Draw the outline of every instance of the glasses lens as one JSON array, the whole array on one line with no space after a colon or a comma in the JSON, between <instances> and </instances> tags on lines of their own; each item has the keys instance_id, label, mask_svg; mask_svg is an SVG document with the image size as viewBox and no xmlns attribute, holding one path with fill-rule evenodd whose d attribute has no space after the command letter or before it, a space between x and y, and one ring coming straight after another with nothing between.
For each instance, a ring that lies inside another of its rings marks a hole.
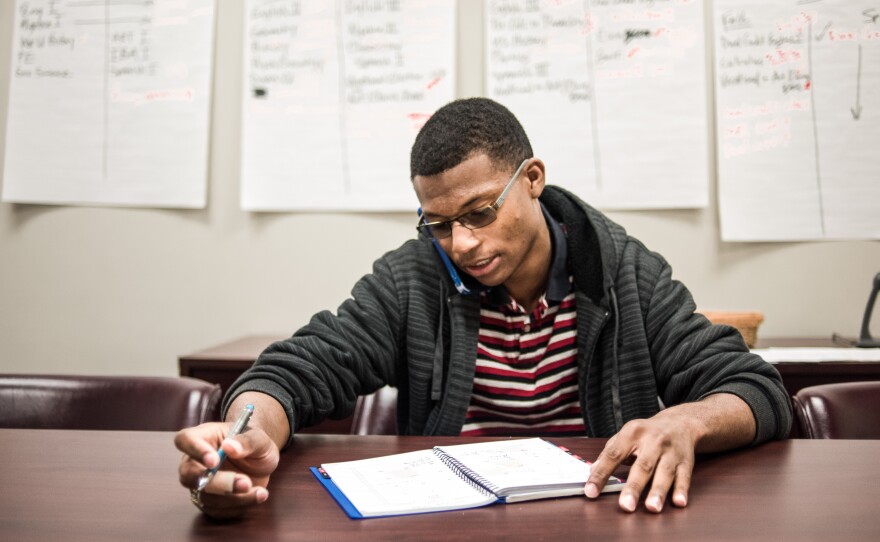
<instances>
[{"instance_id":1,"label":"glasses lens","mask_svg":"<svg viewBox=\"0 0 880 542\"><path fill-rule=\"evenodd\" d=\"M451 224L447 223L442 223L434 225L428 227L432 236L439 239L448 237L452 233Z\"/></svg>"},{"instance_id":2,"label":"glasses lens","mask_svg":"<svg viewBox=\"0 0 880 542\"><path fill-rule=\"evenodd\" d=\"M476 229L484 227L494 222L497 216L495 209L491 205L483 208L475 210L460 218L459 221L465 226L470 229Z\"/></svg>"}]
</instances>

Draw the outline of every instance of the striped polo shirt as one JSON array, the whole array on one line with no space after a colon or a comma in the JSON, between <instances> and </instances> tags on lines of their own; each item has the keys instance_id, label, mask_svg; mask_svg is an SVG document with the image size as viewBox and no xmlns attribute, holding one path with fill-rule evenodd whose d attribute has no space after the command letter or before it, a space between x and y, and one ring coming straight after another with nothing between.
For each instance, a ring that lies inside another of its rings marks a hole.
<instances>
[{"instance_id":1,"label":"striped polo shirt","mask_svg":"<svg viewBox=\"0 0 880 542\"><path fill-rule=\"evenodd\" d=\"M553 255L547 288L534 310L529 313L500 286L481 292L480 327L473 390L461 436L497 436L520 435L549 436L582 436L586 433L578 397L575 299L566 265L567 251L565 236L561 226L544 210L544 215L550 229Z\"/></svg>"}]
</instances>

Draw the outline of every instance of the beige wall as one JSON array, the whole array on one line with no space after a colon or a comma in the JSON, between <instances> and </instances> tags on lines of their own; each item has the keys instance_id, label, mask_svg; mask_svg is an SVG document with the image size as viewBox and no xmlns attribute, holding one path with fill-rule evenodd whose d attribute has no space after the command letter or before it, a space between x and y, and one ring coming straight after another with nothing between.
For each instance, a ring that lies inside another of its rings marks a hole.
<instances>
[{"instance_id":1,"label":"beige wall","mask_svg":"<svg viewBox=\"0 0 880 542\"><path fill-rule=\"evenodd\" d=\"M208 208L194 211L0 204L0 371L176 375L176 356L247 334L288 334L305 322L315 310L334 307L347 296L353 282L369 269L374 258L414 235L414 216L407 214L253 214L239 209L239 156L242 19L242 1L218 0ZM834 331L856 335L872 278L880 269L880 245L876 242L774 243L720 243L716 204L706 210L611 213L612 217L672 263L677 277L688 285L702 308L759 309L766 314L761 336L828 336ZM482 94L482 1L459 0L458 97ZM14 0L0 0L0 133L5 134ZM706 142L715 151L710 129Z\"/></svg>"}]
</instances>

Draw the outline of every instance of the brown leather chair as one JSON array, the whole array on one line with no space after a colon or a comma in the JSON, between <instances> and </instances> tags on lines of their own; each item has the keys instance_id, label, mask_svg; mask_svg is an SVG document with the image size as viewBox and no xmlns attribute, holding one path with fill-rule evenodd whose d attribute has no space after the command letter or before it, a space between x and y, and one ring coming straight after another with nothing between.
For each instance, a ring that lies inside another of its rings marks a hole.
<instances>
[{"instance_id":1,"label":"brown leather chair","mask_svg":"<svg viewBox=\"0 0 880 542\"><path fill-rule=\"evenodd\" d=\"M797 392L793 399L794 410L803 437L817 439L880 439L880 381L826 384L803 388Z\"/></svg>"},{"instance_id":2,"label":"brown leather chair","mask_svg":"<svg viewBox=\"0 0 880 542\"><path fill-rule=\"evenodd\" d=\"M397 435L397 388L386 386L370 395L359 397L352 422L351 434L358 435Z\"/></svg>"},{"instance_id":3,"label":"brown leather chair","mask_svg":"<svg viewBox=\"0 0 880 542\"><path fill-rule=\"evenodd\" d=\"M183 377L152 377L0 374L0 428L173 431L219 418L220 386L196 379Z\"/></svg>"}]
</instances>

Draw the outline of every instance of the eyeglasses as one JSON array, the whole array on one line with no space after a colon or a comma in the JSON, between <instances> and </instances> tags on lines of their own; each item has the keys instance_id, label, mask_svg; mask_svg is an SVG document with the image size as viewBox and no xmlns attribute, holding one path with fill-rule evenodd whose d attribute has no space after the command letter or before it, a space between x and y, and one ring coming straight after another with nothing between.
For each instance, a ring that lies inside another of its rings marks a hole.
<instances>
[{"instance_id":1,"label":"eyeglasses","mask_svg":"<svg viewBox=\"0 0 880 542\"><path fill-rule=\"evenodd\" d=\"M457 222L468 229L473 230L487 226L496 220L498 211L504 202L508 193L529 159L526 159L521 163L512 176L501 194L494 203L468 212L464 214L446 221L428 222L422 222L416 228L421 232L436 239L448 238L452 233L453 222Z\"/></svg>"}]
</instances>

